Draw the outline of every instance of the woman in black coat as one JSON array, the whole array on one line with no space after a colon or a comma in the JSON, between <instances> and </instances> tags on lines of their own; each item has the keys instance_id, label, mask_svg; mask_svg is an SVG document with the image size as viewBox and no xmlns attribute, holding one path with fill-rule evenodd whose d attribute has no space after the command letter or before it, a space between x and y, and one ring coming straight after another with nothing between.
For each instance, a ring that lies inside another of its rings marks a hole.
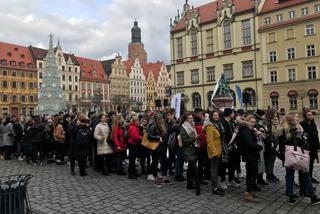
<instances>
[{"instance_id":1,"label":"woman in black coat","mask_svg":"<svg viewBox=\"0 0 320 214\"><path fill-rule=\"evenodd\" d=\"M45 140L45 132L44 134L45 127L41 122L41 118L38 116L34 116L33 119L33 125L30 127L29 132L29 138L31 142L32 146L32 161L35 166L39 165L38 164L37 161L38 153L40 154L39 157L40 165L42 165L43 161L44 146Z\"/></svg>"}]
</instances>

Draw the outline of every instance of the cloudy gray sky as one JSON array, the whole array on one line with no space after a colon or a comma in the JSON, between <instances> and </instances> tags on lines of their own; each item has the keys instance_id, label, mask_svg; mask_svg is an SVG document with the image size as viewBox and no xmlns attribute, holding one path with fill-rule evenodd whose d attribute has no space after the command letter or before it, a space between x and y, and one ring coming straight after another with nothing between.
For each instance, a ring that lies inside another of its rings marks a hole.
<instances>
[{"instance_id":1,"label":"cloudy gray sky","mask_svg":"<svg viewBox=\"0 0 320 214\"><path fill-rule=\"evenodd\" d=\"M130 30L135 19L137 19L142 30L142 39L148 54L149 61L164 60L167 64L170 58L169 45L169 20L177 14L177 8L181 11L185 0L0 0L0 41L24 45L31 45L46 48L48 45L48 35L51 31L55 36L55 41L59 39L64 52L71 52L85 57L97 59L104 58L112 58L118 51L122 56L127 57L127 46L131 39ZM196 6L213 1L211 0L189 0L189 4Z\"/></svg>"}]
</instances>

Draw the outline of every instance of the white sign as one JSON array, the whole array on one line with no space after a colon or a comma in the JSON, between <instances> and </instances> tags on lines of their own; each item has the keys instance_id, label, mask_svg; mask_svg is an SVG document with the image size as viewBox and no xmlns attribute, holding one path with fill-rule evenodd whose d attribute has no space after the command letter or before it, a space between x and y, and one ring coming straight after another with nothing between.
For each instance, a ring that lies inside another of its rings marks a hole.
<instances>
[{"instance_id":1,"label":"white sign","mask_svg":"<svg viewBox=\"0 0 320 214\"><path fill-rule=\"evenodd\" d=\"M181 100L182 94L180 93L176 94L175 94L172 99L171 104L171 108L175 109L176 115L177 120L180 116L181 104Z\"/></svg>"}]
</instances>

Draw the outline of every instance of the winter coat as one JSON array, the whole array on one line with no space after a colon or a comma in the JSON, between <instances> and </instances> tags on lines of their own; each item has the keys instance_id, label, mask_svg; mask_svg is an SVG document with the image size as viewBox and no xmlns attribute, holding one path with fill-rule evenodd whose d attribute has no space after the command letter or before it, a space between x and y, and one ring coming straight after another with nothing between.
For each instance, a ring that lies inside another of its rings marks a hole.
<instances>
[{"instance_id":1,"label":"winter coat","mask_svg":"<svg viewBox=\"0 0 320 214\"><path fill-rule=\"evenodd\" d=\"M97 153L98 155L111 154L113 153L113 149L107 142L108 137L110 133L110 131L109 127L107 123L99 123L95 128L94 133L94 137L97 141Z\"/></svg>"},{"instance_id":2,"label":"winter coat","mask_svg":"<svg viewBox=\"0 0 320 214\"><path fill-rule=\"evenodd\" d=\"M181 138L182 144L183 142L182 150L185 162L186 161L194 161L198 159L198 148L196 148L195 143L196 140L194 136L189 136L186 130L181 126L180 132Z\"/></svg>"},{"instance_id":3,"label":"winter coat","mask_svg":"<svg viewBox=\"0 0 320 214\"><path fill-rule=\"evenodd\" d=\"M210 121L206 121L203 127L203 129L206 135L207 144L207 148L208 158L211 159L215 157L221 157L222 153L222 145L219 131Z\"/></svg>"},{"instance_id":4,"label":"winter coat","mask_svg":"<svg viewBox=\"0 0 320 214\"><path fill-rule=\"evenodd\" d=\"M4 126L3 142L3 146L12 146L14 145L15 135L13 128L13 127L12 123L9 123Z\"/></svg>"},{"instance_id":5,"label":"winter coat","mask_svg":"<svg viewBox=\"0 0 320 214\"><path fill-rule=\"evenodd\" d=\"M134 123L130 123L128 131L128 142L129 144L133 144L135 145L140 143L142 139L142 135L141 137L140 132L138 124Z\"/></svg>"},{"instance_id":6,"label":"winter coat","mask_svg":"<svg viewBox=\"0 0 320 214\"><path fill-rule=\"evenodd\" d=\"M79 124L81 125L77 125L75 129L73 131L73 135L72 137L73 141L71 142L73 150L71 152L74 157L79 156L85 156L90 154L91 148L91 143L93 138L91 129L89 128L91 127L83 124ZM80 132L83 128L89 135L87 140L86 138L84 144L79 145L78 132Z\"/></svg>"},{"instance_id":7,"label":"winter coat","mask_svg":"<svg viewBox=\"0 0 320 214\"><path fill-rule=\"evenodd\" d=\"M254 132L255 131L251 129L246 125L244 125L239 128L239 132L237 137L239 142L240 145L241 143L242 158L244 162L258 161L260 158L259 150L260 151L263 149L262 146L258 145L257 142L257 138Z\"/></svg>"},{"instance_id":8,"label":"winter coat","mask_svg":"<svg viewBox=\"0 0 320 214\"><path fill-rule=\"evenodd\" d=\"M29 130L29 138L31 142L31 144L41 144L45 142L45 138L44 133L45 126L41 124L35 124L31 126Z\"/></svg>"},{"instance_id":9,"label":"winter coat","mask_svg":"<svg viewBox=\"0 0 320 214\"><path fill-rule=\"evenodd\" d=\"M304 130L304 131L308 136L307 142L309 147L310 155L315 155L317 158L318 149L320 148L319 143L319 139L317 127L315 122L313 121L309 124L308 125L307 121L303 121L300 123Z\"/></svg>"},{"instance_id":10,"label":"winter coat","mask_svg":"<svg viewBox=\"0 0 320 214\"><path fill-rule=\"evenodd\" d=\"M13 124L13 129L15 133L16 137L15 135L15 139L16 143L21 142L21 141L23 137L23 130L22 126L18 123L14 123L16 124Z\"/></svg>"},{"instance_id":11,"label":"winter coat","mask_svg":"<svg viewBox=\"0 0 320 214\"><path fill-rule=\"evenodd\" d=\"M113 136L112 137L115 145L114 146L114 151L115 153L124 151L126 150L126 146L124 132L122 128L120 127L122 126L116 126L118 127L114 127L113 134Z\"/></svg>"},{"instance_id":12,"label":"winter coat","mask_svg":"<svg viewBox=\"0 0 320 214\"><path fill-rule=\"evenodd\" d=\"M159 145L156 151L158 152L163 151L167 149L166 144L165 138L167 138L167 136L163 136L161 132L160 128L159 128L154 124L152 124L147 131L148 135L148 139L151 141L157 141L161 143ZM162 137L162 142L160 142L160 137L161 139Z\"/></svg>"},{"instance_id":13,"label":"winter coat","mask_svg":"<svg viewBox=\"0 0 320 214\"><path fill-rule=\"evenodd\" d=\"M221 124L223 127L225 132L223 133L225 133L224 138L226 144L228 144L230 141L232 137L235 127L235 125L233 121L228 122L224 117L222 120L221 118Z\"/></svg>"},{"instance_id":14,"label":"winter coat","mask_svg":"<svg viewBox=\"0 0 320 214\"><path fill-rule=\"evenodd\" d=\"M196 119L195 120L195 128L197 132L197 135L201 135L200 142L200 149L205 149L207 147L207 143L206 134L203 129L204 122L202 120Z\"/></svg>"},{"instance_id":15,"label":"winter coat","mask_svg":"<svg viewBox=\"0 0 320 214\"><path fill-rule=\"evenodd\" d=\"M60 124L58 124L54 129L54 140L57 142L64 143L65 137L65 132L62 125Z\"/></svg>"}]
</instances>

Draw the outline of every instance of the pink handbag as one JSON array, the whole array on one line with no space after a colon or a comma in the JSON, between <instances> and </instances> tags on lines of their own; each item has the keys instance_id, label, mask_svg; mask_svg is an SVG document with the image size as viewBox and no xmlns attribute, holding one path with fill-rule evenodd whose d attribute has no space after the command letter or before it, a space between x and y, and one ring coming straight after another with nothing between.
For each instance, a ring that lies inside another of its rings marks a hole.
<instances>
[{"instance_id":1,"label":"pink handbag","mask_svg":"<svg viewBox=\"0 0 320 214\"><path fill-rule=\"evenodd\" d=\"M291 145L286 145L285 148L285 159L284 166L290 168L292 168L296 170L303 170L304 172L308 172L309 168L309 164L310 160L309 151L301 149L302 148L295 146L297 145L289 146Z\"/></svg>"}]
</instances>

